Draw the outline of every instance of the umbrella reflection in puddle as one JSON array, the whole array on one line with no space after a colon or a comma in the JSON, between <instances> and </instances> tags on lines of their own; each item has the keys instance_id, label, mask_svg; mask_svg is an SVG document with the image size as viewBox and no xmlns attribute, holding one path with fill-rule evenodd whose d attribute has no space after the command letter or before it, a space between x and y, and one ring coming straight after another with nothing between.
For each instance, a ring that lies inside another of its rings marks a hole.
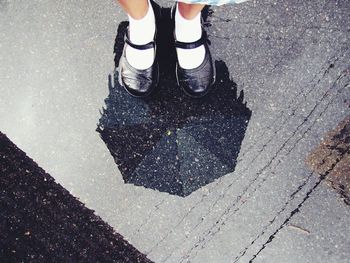
<instances>
[{"instance_id":1,"label":"umbrella reflection in puddle","mask_svg":"<svg viewBox=\"0 0 350 263\"><path fill-rule=\"evenodd\" d=\"M168 53L172 44L165 39L170 39L169 30L162 33L164 43L160 43L159 57L171 57L165 61L160 59L162 71L158 91L145 99L131 97L117 82L118 76L117 69L113 76L109 76L109 96L105 99L106 107L102 113L97 130L108 148L120 170L125 182L184 197L203 186L226 174L234 171L241 144L251 116L251 112L243 101L243 90L237 96L237 88L234 82L230 80L228 70L224 62L216 60L217 77L215 91L202 99L192 99L188 97L177 87L174 72L174 53ZM123 44L122 39L127 24L123 23L119 27L115 49L117 65ZM165 30L167 21L163 21L163 27L159 30Z\"/></svg>"}]
</instances>

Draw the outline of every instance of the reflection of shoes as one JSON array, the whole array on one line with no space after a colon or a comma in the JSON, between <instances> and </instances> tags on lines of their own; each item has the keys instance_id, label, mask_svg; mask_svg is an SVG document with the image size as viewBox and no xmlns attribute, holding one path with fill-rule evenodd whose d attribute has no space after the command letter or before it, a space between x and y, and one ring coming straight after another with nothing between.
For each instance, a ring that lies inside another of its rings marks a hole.
<instances>
[{"instance_id":1,"label":"reflection of shoes","mask_svg":"<svg viewBox=\"0 0 350 263\"><path fill-rule=\"evenodd\" d=\"M128 28L125 37L125 42L123 52L119 64L119 84L124 87L129 94L136 97L144 97L149 95L154 89L157 86L159 77L159 68L158 63L156 59L156 46L155 39L147 44L141 45L136 45L131 42L128 36ZM132 47L136 49L143 50L151 48L155 48L155 58L152 66L146 69L142 70L137 69L131 66L128 62L125 55L126 45L130 45Z\"/></svg>"},{"instance_id":2,"label":"reflection of shoes","mask_svg":"<svg viewBox=\"0 0 350 263\"><path fill-rule=\"evenodd\" d=\"M188 95L194 98L199 98L204 96L210 92L211 88L215 81L215 69L208 45L208 41L206 33L202 26L202 35L200 39L194 42L189 43L177 41L175 35L175 29L174 34L175 48L192 49L204 44L205 50L205 56L203 61L198 67L191 69L186 69L181 67L179 64L178 58L176 64L176 73L177 83L184 91ZM175 25L175 20L176 2L171 11L171 15L173 22L174 27Z\"/></svg>"}]
</instances>

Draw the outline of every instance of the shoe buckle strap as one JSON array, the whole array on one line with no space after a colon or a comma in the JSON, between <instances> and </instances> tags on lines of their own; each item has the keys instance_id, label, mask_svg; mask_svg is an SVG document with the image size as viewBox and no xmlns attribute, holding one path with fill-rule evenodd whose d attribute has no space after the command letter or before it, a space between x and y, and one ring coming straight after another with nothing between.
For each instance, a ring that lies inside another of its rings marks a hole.
<instances>
[{"instance_id":1,"label":"shoe buckle strap","mask_svg":"<svg viewBox=\"0 0 350 263\"><path fill-rule=\"evenodd\" d=\"M202 34L202 35L200 39L194 42L189 42L191 43L178 41L175 38L175 46L176 48L187 49L193 49L198 47L206 43L207 39L206 37L206 33L203 29Z\"/></svg>"},{"instance_id":2,"label":"shoe buckle strap","mask_svg":"<svg viewBox=\"0 0 350 263\"><path fill-rule=\"evenodd\" d=\"M126 33L124 39L127 44L132 47L139 50L143 50L150 49L155 47L155 45L154 41L152 41L146 44L142 44L142 45L132 43L129 38L128 33Z\"/></svg>"}]
</instances>

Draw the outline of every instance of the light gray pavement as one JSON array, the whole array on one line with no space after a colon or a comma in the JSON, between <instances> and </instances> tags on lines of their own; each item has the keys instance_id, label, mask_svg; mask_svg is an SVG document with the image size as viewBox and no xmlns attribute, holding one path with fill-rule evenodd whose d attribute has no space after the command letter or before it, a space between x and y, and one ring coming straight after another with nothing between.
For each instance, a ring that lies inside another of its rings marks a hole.
<instances>
[{"instance_id":1,"label":"light gray pavement","mask_svg":"<svg viewBox=\"0 0 350 263\"><path fill-rule=\"evenodd\" d=\"M341 200L339 196L305 166L304 161L307 155L320 141L325 132L333 128L349 113L350 83L349 69L350 1L251 1L237 5L212 8L213 13L209 20L213 25L208 29L214 57L225 62L232 78L245 93L245 98L252 114L235 171L183 198L123 183L121 176L105 145L95 130L108 90L107 77L113 70L113 46L117 27L126 17L113 1L55 1L51 0L33 1L0 1L0 129L60 183L112 226L132 244L155 262L294 262L348 262L350 255L350 209ZM170 2L160 1L166 7Z\"/></svg>"}]
</instances>

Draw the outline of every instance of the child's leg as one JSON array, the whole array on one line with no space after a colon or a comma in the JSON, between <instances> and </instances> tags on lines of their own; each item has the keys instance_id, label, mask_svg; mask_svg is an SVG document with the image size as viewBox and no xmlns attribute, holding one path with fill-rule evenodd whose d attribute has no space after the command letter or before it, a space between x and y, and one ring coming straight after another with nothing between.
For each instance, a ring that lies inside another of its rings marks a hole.
<instances>
[{"instance_id":1,"label":"child's leg","mask_svg":"<svg viewBox=\"0 0 350 263\"><path fill-rule=\"evenodd\" d=\"M129 21L129 33L130 41L135 44L141 45L146 44L150 42L154 39L155 29L155 19L153 10L152 6L148 0L117 0L128 15ZM139 50L129 46L126 47L126 57L128 61L134 68L139 69L144 69L148 68L153 64L154 58L154 49Z\"/></svg>"},{"instance_id":2,"label":"child's leg","mask_svg":"<svg viewBox=\"0 0 350 263\"><path fill-rule=\"evenodd\" d=\"M190 20L196 17L201 11L204 7L206 5L200 4L188 4L180 2L179 1L178 6L180 13L185 19Z\"/></svg>"},{"instance_id":3,"label":"child's leg","mask_svg":"<svg viewBox=\"0 0 350 263\"><path fill-rule=\"evenodd\" d=\"M201 24L201 11L205 5L201 4L186 4L178 1L178 4L175 15L175 33L177 41L186 42L193 42L200 39L202 33ZM179 63L182 68L189 69L198 67L203 61L205 56L205 49L203 45L193 49L183 49L177 48L177 52L178 58Z\"/></svg>"},{"instance_id":4,"label":"child's leg","mask_svg":"<svg viewBox=\"0 0 350 263\"><path fill-rule=\"evenodd\" d=\"M148 1L146 0L118 0L119 3L127 14L136 20L142 19L146 14L148 9Z\"/></svg>"}]
</instances>

